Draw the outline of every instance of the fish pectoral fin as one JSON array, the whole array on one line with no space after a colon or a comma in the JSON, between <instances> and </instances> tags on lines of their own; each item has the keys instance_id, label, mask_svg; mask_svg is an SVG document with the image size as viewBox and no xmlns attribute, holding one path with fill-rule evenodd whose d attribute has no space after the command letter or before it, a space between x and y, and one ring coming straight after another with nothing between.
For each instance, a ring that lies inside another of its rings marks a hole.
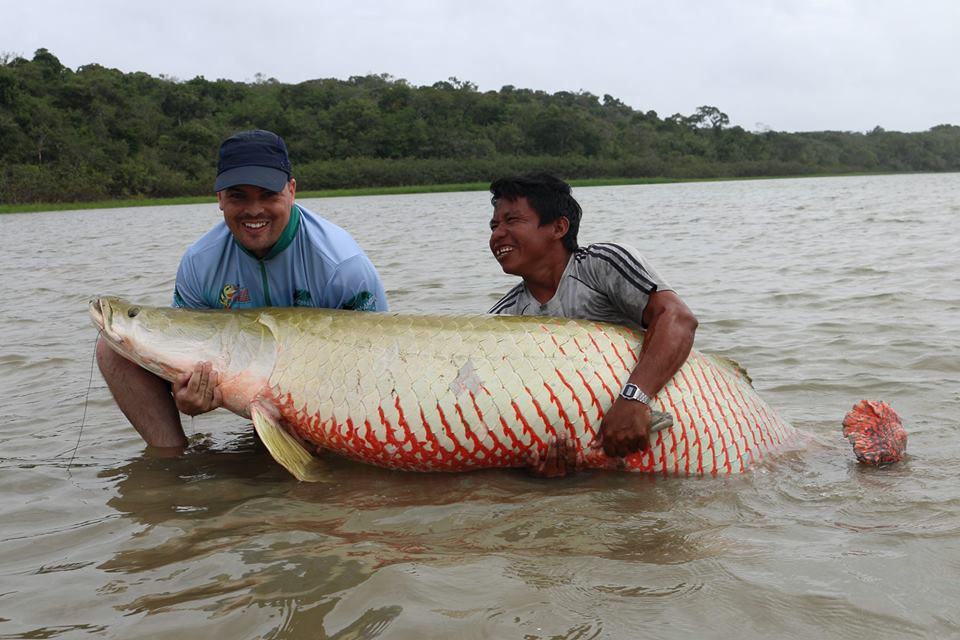
<instances>
[{"instance_id":1,"label":"fish pectoral fin","mask_svg":"<svg viewBox=\"0 0 960 640\"><path fill-rule=\"evenodd\" d=\"M273 458L299 480L306 482L319 482L326 481L328 477L319 461L280 425L276 417L259 405L253 404L250 408L250 413L257 433Z\"/></svg>"}]
</instances>

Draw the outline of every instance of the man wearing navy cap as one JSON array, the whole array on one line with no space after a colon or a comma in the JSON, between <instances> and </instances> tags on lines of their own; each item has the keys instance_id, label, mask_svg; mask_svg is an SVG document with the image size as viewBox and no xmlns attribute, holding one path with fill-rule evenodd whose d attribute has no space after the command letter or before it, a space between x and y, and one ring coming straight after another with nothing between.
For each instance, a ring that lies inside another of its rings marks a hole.
<instances>
[{"instance_id":1,"label":"man wearing navy cap","mask_svg":"<svg viewBox=\"0 0 960 640\"><path fill-rule=\"evenodd\" d=\"M347 232L295 202L296 183L284 140L272 132L257 130L240 132L224 141L219 150L218 171L214 187L224 220L186 249L177 273L172 306L188 308L245 308L269 306L300 306L377 311L387 311L387 301L380 278L369 259ZM197 415L221 406L218 376L209 363L201 363L195 371L173 382L172 392L167 382L124 358L99 341L97 351L98 365L120 408L148 445L164 448L182 448L187 444L179 414Z\"/></svg>"}]
</instances>

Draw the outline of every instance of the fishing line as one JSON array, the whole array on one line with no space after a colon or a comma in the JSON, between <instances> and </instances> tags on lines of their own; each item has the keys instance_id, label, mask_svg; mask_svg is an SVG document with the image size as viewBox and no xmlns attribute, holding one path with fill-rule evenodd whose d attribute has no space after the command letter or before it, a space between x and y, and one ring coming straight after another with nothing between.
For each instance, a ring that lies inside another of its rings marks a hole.
<instances>
[{"instance_id":1,"label":"fishing line","mask_svg":"<svg viewBox=\"0 0 960 640\"><path fill-rule=\"evenodd\" d=\"M96 356L97 345L102 331L98 331L94 344L94 348L91 359L89 380L83 405L83 411L77 441L67 465L67 470L69 476L70 471L80 444L85 423L89 401L89 397L92 386Z\"/></svg>"}]
</instances>

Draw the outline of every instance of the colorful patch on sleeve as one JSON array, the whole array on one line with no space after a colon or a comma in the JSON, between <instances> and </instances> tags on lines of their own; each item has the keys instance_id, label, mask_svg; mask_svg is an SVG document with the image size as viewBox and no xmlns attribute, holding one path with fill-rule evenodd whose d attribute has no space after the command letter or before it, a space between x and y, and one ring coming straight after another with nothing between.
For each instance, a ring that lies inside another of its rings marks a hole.
<instances>
[{"instance_id":1,"label":"colorful patch on sleeve","mask_svg":"<svg viewBox=\"0 0 960 640\"><path fill-rule=\"evenodd\" d=\"M242 288L237 284L226 284L222 289L219 298L219 302L222 307L228 309L233 307L237 303L248 302L250 299L249 292L246 288Z\"/></svg>"},{"instance_id":2,"label":"colorful patch on sleeve","mask_svg":"<svg viewBox=\"0 0 960 640\"><path fill-rule=\"evenodd\" d=\"M376 308L376 298L371 292L363 291L358 293L345 303L343 304L341 308L346 310L369 311L374 311Z\"/></svg>"}]
</instances>

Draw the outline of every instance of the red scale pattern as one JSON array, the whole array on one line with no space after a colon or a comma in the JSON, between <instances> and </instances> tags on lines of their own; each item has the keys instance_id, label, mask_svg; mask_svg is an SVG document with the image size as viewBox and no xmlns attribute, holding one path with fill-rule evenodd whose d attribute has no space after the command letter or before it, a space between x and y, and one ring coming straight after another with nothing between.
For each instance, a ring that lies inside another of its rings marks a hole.
<instances>
[{"instance_id":1,"label":"red scale pattern","mask_svg":"<svg viewBox=\"0 0 960 640\"><path fill-rule=\"evenodd\" d=\"M595 446L604 410L617 396L615 385L632 367L638 355L629 341L601 331L561 344L553 335L548 342L566 358L593 357L601 369L566 375L555 366L551 382L545 376L534 385L521 387L525 396L509 400L507 412L487 404L493 393L484 385L463 395L458 403L419 405L413 425L402 407L417 407L420 401L403 403L397 391L369 415L343 419L308 413L306 404L297 409L291 396L274 388L282 418L305 438L335 452L360 461L396 469L452 471L490 467L526 466L534 455L546 453L551 439L574 437L584 466L678 475L735 473L744 471L767 452L787 438L791 431L764 403L740 386L738 371L714 364L713 359L696 353L678 374L678 387L667 386L655 400L660 409L674 415L674 428L653 435L649 450L631 455L619 461L609 459ZM487 416L481 406L490 408Z\"/></svg>"}]
</instances>

